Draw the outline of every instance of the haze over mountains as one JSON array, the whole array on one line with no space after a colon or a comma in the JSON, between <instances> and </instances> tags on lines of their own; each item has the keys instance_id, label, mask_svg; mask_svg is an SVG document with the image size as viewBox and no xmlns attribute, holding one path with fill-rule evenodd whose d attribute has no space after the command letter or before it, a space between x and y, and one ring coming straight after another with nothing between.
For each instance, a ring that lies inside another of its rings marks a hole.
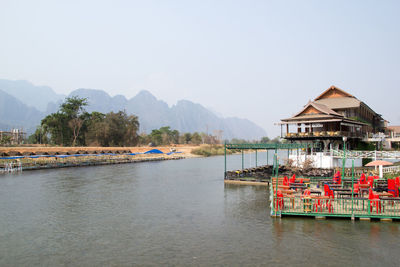
<instances>
[{"instance_id":1,"label":"haze over mountains","mask_svg":"<svg viewBox=\"0 0 400 267\"><path fill-rule=\"evenodd\" d=\"M124 109L129 114L133 114L139 117L140 127L140 131L148 133L153 129L157 129L164 126L168 126L181 132L206 132L213 134L217 131L222 131L222 137L226 139L238 138L251 140L255 140L267 135L264 129L246 119L242 119L234 117L230 118L222 118L199 104L186 100L180 100L170 108L166 102L159 100L148 91L141 91L134 97L128 100L125 96L119 95L112 97L103 90L89 89L77 89L70 93L69 96L87 97L89 105L85 108L88 112L97 111L104 113L112 111L116 112ZM6 130L13 128L19 128L23 127L28 133L32 133L36 127L46 115L56 111L66 96L55 93L50 87L44 86L36 86L26 81L20 81L0 80L0 130Z\"/></svg>"}]
</instances>

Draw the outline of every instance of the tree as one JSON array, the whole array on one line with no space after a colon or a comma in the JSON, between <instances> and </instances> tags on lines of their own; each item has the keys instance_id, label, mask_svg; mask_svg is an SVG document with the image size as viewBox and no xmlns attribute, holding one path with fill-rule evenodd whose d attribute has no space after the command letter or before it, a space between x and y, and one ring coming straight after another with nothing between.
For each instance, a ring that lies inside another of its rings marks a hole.
<instances>
[{"instance_id":1,"label":"tree","mask_svg":"<svg viewBox=\"0 0 400 267\"><path fill-rule=\"evenodd\" d=\"M199 133L197 132L196 132L192 134L191 141L192 143L197 145L202 143L202 139Z\"/></svg>"},{"instance_id":2,"label":"tree","mask_svg":"<svg viewBox=\"0 0 400 267\"><path fill-rule=\"evenodd\" d=\"M151 143L156 146L158 146L162 144L162 132L160 130L154 129L150 134Z\"/></svg>"},{"instance_id":3,"label":"tree","mask_svg":"<svg viewBox=\"0 0 400 267\"><path fill-rule=\"evenodd\" d=\"M269 142L273 143L281 143L281 138L278 136L276 137Z\"/></svg>"},{"instance_id":4,"label":"tree","mask_svg":"<svg viewBox=\"0 0 400 267\"><path fill-rule=\"evenodd\" d=\"M192 137L191 133L184 133L184 140L185 144L189 144L191 141Z\"/></svg>"},{"instance_id":5,"label":"tree","mask_svg":"<svg viewBox=\"0 0 400 267\"><path fill-rule=\"evenodd\" d=\"M33 134L28 137L28 143L33 144L46 144L49 142L47 134L43 129L42 127L37 127L37 128Z\"/></svg>"},{"instance_id":6,"label":"tree","mask_svg":"<svg viewBox=\"0 0 400 267\"><path fill-rule=\"evenodd\" d=\"M7 145L11 144L12 137L10 136L2 136L2 138L0 140L0 144L3 145Z\"/></svg>"},{"instance_id":7,"label":"tree","mask_svg":"<svg viewBox=\"0 0 400 267\"><path fill-rule=\"evenodd\" d=\"M269 143L270 142L270 138L266 136L267 137L262 137L260 141L260 143Z\"/></svg>"},{"instance_id":8,"label":"tree","mask_svg":"<svg viewBox=\"0 0 400 267\"><path fill-rule=\"evenodd\" d=\"M77 140L81 133L81 129L83 126L88 116L84 109L87 104L86 98L79 98L75 96L66 98L65 102L61 105L59 111L51 114L45 117L41 122L41 124L45 132L50 134L52 142L56 144L71 145L75 146Z\"/></svg>"},{"instance_id":9,"label":"tree","mask_svg":"<svg viewBox=\"0 0 400 267\"><path fill-rule=\"evenodd\" d=\"M61 105L61 107L60 111L66 115L69 120L68 121L68 125L71 129L73 135L72 146L75 146L77 138L78 138L80 131L87 117L84 107L88 104L86 98L79 98L76 96L72 96L74 97L67 98L65 102Z\"/></svg>"},{"instance_id":10,"label":"tree","mask_svg":"<svg viewBox=\"0 0 400 267\"><path fill-rule=\"evenodd\" d=\"M138 142L138 135L137 133L139 129L139 121L137 116L132 115L126 116L126 112L124 110L124 119L126 120L126 124L125 141L125 145L136 145Z\"/></svg>"},{"instance_id":11,"label":"tree","mask_svg":"<svg viewBox=\"0 0 400 267\"><path fill-rule=\"evenodd\" d=\"M137 133L139 126L138 118L133 115L128 116L125 111L120 111L116 113L112 112L106 114L104 121L104 129L105 133L103 142L104 146L116 146L133 145L137 145L138 137Z\"/></svg>"},{"instance_id":12,"label":"tree","mask_svg":"<svg viewBox=\"0 0 400 267\"><path fill-rule=\"evenodd\" d=\"M85 143L88 145L100 146L104 146L105 140L105 114L98 112L95 111L90 114L89 113L89 118L87 121L87 129L85 132Z\"/></svg>"}]
</instances>

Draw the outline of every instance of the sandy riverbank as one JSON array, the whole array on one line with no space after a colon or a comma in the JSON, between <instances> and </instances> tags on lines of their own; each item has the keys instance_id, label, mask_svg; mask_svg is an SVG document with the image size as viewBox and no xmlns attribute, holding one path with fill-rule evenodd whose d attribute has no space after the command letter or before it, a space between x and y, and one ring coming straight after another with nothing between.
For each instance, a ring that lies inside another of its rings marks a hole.
<instances>
[{"instance_id":1,"label":"sandy riverbank","mask_svg":"<svg viewBox=\"0 0 400 267\"><path fill-rule=\"evenodd\" d=\"M177 145L157 147L148 147L150 146L142 147L72 147L50 146L41 146L32 146L0 147L0 155L3 156L30 155L43 155L47 154L52 155L84 154L91 154L114 153L142 153L148 151L152 149L156 149L160 150L165 153L171 152L173 150L180 152L182 157L199 157L191 153L192 150L200 146L186 145Z\"/></svg>"},{"instance_id":2,"label":"sandy riverbank","mask_svg":"<svg viewBox=\"0 0 400 267\"><path fill-rule=\"evenodd\" d=\"M103 165L153 161L181 159L185 158L200 157L191 153L193 149L200 147L198 146L179 145L175 146L153 147L56 147L38 146L4 147L0 148L0 161L0 173L18 170L31 170L88 166ZM153 149L158 149L165 154L141 154ZM170 154L171 151L178 152ZM28 156L26 157L17 157L19 156Z\"/></svg>"}]
</instances>

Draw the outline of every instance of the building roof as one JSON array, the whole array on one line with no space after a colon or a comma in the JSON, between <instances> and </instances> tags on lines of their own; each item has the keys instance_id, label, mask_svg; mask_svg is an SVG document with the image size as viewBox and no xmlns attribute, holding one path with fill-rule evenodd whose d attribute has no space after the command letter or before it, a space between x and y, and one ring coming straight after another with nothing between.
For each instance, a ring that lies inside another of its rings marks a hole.
<instances>
[{"instance_id":1,"label":"building roof","mask_svg":"<svg viewBox=\"0 0 400 267\"><path fill-rule=\"evenodd\" d=\"M361 102L361 101L356 98L352 97L339 97L335 98L325 98L314 101L318 104L322 104L330 108L331 109L339 109L352 108L356 108L360 106Z\"/></svg>"},{"instance_id":2,"label":"building roof","mask_svg":"<svg viewBox=\"0 0 400 267\"><path fill-rule=\"evenodd\" d=\"M286 119L282 119L280 124L287 124L308 123L313 123L334 122L338 122L349 123L353 125L363 126L364 125L368 125L366 123L350 119L343 118L327 115L329 116L315 115L313 116L308 116L294 117Z\"/></svg>"},{"instance_id":3,"label":"building roof","mask_svg":"<svg viewBox=\"0 0 400 267\"><path fill-rule=\"evenodd\" d=\"M339 88L335 86L332 86L326 90L313 101L309 101L304 107L301 111L294 115L293 117L281 120L282 122L293 123L297 121L300 123L310 122L315 120L319 120L340 121L358 125L369 125L371 124L364 123L348 118L341 114L335 111L336 110L354 108L358 108L362 105L369 109L379 118L382 116L375 112L367 105L352 95Z\"/></svg>"},{"instance_id":4,"label":"building roof","mask_svg":"<svg viewBox=\"0 0 400 267\"><path fill-rule=\"evenodd\" d=\"M355 98L354 96L337 87L333 85L326 90L320 95L316 98L315 97L314 101L326 98L330 98L345 97L350 97Z\"/></svg>"},{"instance_id":5,"label":"building roof","mask_svg":"<svg viewBox=\"0 0 400 267\"><path fill-rule=\"evenodd\" d=\"M295 121L312 120L327 120L336 119L340 120L344 117L339 117L331 115L321 114L312 114L308 115L296 116L289 118L280 120L283 121Z\"/></svg>"},{"instance_id":6,"label":"building roof","mask_svg":"<svg viewBox=\"0 0 400 267\"><path fill-rule=\"evenodd\" d=\"M388 126L387 129L396 133L400 133L400 126Z\"/></svg>"},{"instance_id":7,"label":"building roof","mask_svg":"<svg viewBox=\"0 0 400 267\"><path fill-rule=\"evenodd\" d=\"M318 117L327 118L338 117L343 118L343 115L340 114L334 111L325 105L319 103L311 102L311 101L306 105L305 105L303 109L291 118L289 119L294 119L315 118L320 118Z\"/></svg>"}]
</instances>

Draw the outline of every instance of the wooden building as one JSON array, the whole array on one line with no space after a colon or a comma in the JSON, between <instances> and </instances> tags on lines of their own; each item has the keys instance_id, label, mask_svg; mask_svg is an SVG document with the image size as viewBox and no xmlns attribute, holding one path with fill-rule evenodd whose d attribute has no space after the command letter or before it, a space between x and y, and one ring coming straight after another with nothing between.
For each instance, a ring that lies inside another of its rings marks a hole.
<instances>
[{"instance_id":1,"label":"wooden building","mask_svg":"<svg viewBox=\"0 0 400 267\"><path fill-rule=\"evenodd\" d=\"M384 132L385 122L381 115L372 110L369 106L352 95L334 86L331 86L315 99L306 104L302 110L290 118L282 119L280 124L281 128L282 137L290 141L303 142L313 142L320 141L324 150L330 147L337 148L341 148L344 140L348 140L347 144L351 146L355 145L358 141L363 140L373 133Z\"/></svg>"}]
</instances>

